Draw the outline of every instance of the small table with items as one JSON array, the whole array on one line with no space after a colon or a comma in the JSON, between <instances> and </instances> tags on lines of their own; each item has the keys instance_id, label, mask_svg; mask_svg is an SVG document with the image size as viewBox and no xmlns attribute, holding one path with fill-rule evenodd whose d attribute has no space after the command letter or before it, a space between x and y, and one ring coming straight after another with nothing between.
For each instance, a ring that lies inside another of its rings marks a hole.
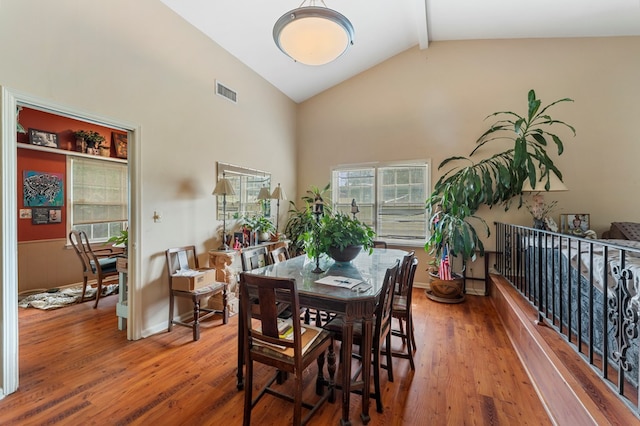
<instances>
[{"instance_id":1,"label":"small table with items","mask_svg":"<svg viewBox=\"0 0 640 426\"><path fill-rule=\"evenodd\" d=\"M126 330L126 321L128 317L128 297L127 291L128 269L128 257L118 257L116 263L116 269L119 274L119 288L118 301L116 305L116 314L118 318L118 330Z\"/></svg>"},{"instance_id":2,"label":"small table with items","mask_svg":"<svg viewBox=\"0 0 640 426\"><path fill-rule=\"evenodd\" d=\"M351 372L352 342L354 322L361 321L363 333L363 348L372 347L372 331L373 317L377 300L380 294L386 271L405 255L406 251L391 249L374 249L373 255L362 252L351 262L338 263L330 259L321 259L320 266L324 273L313 273L315 262L303 255L275 264L252 270L252 274L295 279L301 307L313 308L322 311L344 315L343 338L341 360L344 360L340 382L342 386L342 425L351 425L349 417L350 392L354 389L361 389L363 394L361 418L365 424L370 420L369 411L370 378L371 370L371 356L364 356L362 362L362 381L352 381ZM237 387L242 390L244 386L242 334L244 317L241 309L239 317ZM363 282L352 289L320 284L316 281L329 276L343 277Z\"/></svg>"}]
</instances>

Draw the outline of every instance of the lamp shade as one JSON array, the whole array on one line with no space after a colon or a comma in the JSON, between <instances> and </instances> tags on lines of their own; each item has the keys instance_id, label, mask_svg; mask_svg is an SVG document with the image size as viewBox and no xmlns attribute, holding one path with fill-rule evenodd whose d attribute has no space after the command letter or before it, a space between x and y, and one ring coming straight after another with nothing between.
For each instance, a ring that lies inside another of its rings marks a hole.
<instances>
[{"instance_id":1,"label":"lamp shade","mask_svg":"<svg viewBox=\"0 0 640 426\"><path fill-rule=\"evenodd\" d=\"M286 200L287 198L285 193L283 189L281 187L279 182L277 186L274 190L270 198L280 200Z\"/></svg>"},{"instance_id":2,"label":"lamp shade","mask_svg":"<svg viewBox=\"0 0 640 426\"><path fill-rule=\"evenodd\" d=\"M326 7L310 6L295 8L281 16L276 22L273 29L273 38L278 48L284 53L296 61L308 65L323 65L336 59L344 53L353 42L354 31L351 22L342 14Z\"/></svg>"},{"instance_id":3,"label":"lamp shade","mask_svg":"<svg viewBox=\"0 0 640 426\"><path fill-rule=\"evenodd\" d=\"M547 183L546 177L541 180L536 181L536 185L532 188L528 179L523 184L522 192L536 192L547 191L551 192L562 191L567 191L568 187L558 178L554 172L550 172L548 176L549 176L549 187L548 191L545 187Z\"/></svg>"},{"instance_id":4,"label":"lamp shade","mask_svg":"<svg viewBox=\"0 0 640 426\"><path fill-rule=\"evenodd\" d=\"M235 192L232 186L230 181L223 176L223 178L218 180L218 181L212 193L214 195L235 195Z\"/></svg>"},{"instance_id":5,"label":"lamp shade","mask_svg":"<svg viewBox=\"0 0 640 426\"><path fill-rule=\"evenodd\" d=\"M271 196L267 187L262 187L259 192L259 193L257 197L258 200L266 200L271 198Z\"/></svg>"}]
</instances>

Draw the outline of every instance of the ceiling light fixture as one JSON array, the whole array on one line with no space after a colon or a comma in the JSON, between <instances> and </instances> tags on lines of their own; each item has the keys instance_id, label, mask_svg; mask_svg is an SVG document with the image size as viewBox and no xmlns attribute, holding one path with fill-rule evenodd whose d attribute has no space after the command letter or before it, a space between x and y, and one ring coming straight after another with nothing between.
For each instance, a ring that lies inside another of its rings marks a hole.
<instances>
[{"instance_id":1,"label":"ceiling light fixture","mask_svg":"<svg viewBox=\"0 0 640 426\"><path fill-rule=\"evenodd\" d=\"M342 14L326 7L324 1L320 0L323 6L316 6L317 0L304 0L299 7L284 14L276 22L273 29L273 37L276 44L279 49L297 62L314 66L327 64L342 55L353 42L354 30L350 21ZM302 6L308 2L309 6Z\"/></svg>"}]
</instances>

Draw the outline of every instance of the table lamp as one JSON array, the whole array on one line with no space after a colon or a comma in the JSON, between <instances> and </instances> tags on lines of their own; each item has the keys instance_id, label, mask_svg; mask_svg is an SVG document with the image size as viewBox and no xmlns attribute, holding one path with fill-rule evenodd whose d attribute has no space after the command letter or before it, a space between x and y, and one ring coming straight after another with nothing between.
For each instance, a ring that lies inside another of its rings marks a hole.
<instances>
[{"instance_id":1,"label":"table lamp","mask_svg":"<svg viewBox=\"0 0 640 426\"><path fill-rule=\"evenodd\" d=\"M286 195L283 189L281 187L279 182L277 186L271 195L271 199L276 199L277 201L276 227L276 235L279 231L279 226L278 228L279 220L279 210L280 200L287 200Z\"/></svg>"},{"instance_id":2,"label":"table lamp","mask_svg":"<svg viewBox=\"0 0 640 426\"><path fill-rule=\"evenodd\" d=\"M267 217L267 201L265 200L269 200L271 199L271 195L269 191L269 187L263 186L260 190L257 197L257 200L259 200L261 204L263 216Z\"/></svg>"},{"instance_id":3,"label":"table lamp","mask_svg":"<svg viewBox=\"0 0 640 426\"><path fill-rule=\"evenodd\" d=\"M212 194L218 196L222 195L223 199L223 221L222 240L222 244L219 248L219 250L229 250L229 247L226 241L226 196L229 195L231 196L236 194L232 186L230 181L226 178L224 172L222 179L219 179Z\"/></svg>"}]
</instances>

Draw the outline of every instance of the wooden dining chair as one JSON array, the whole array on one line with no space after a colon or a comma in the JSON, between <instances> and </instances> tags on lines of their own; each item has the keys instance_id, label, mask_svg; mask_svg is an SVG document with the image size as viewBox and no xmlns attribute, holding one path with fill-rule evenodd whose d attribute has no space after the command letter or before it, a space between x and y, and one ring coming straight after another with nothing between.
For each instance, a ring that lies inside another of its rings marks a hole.
<instances>
[{"instance_id":1,"label":"wooden dining chair","mask_svg":"<svg viewBox=\"0 0 640 426\"><path fill-rule=\"evenodd\" d=\"M102 293L102 289L105 278L118 275L116 264L119 253L115 253L112 248L97 249L93 249L90 244L86 233L83 231L72 230L69 234L69 240L80 260L82 265L83 283L83 287L81 296L79 303L83 302L88 284L88 279L96 279L97 285L95 302L93 308L97 308L100 297Z\"/></svg>"},{"instance_id":2,"label":"wooden dining chair","mask_svg":"<svg viewBox=\"0 0 640 426\"><path fill-rule=\"evenodd\" d=\"M402 288L405 282L411 266L412 262L415 257L415 251L411 250L405 255L403 257L402 261L401 261L396 284L395 289L396 294L402 294Z\"/></svg>"},{"instance_id":3,"label":"wooden dining chair","mask_svg":"<svg viewBox=\"0 0 640 426\"><path fill-rule=\"evenodd\" d=\"M283 246L274 249L269 252L270 260L271 260L271 264L276 264L286 260L290 258L289 253L287 247Z\"/></svg>"},{"instance_id":4,"label":"wooden dining chair","mask_svg":"<svg viewBox=\"0 0 640 426\"><path fill-rule=\"evenodd\" d=\"M258 248L246 249L241 252L241 262L243 271L250 271L254 269L265 266L269 263L269 256L265 247L256 247Z\"/></svg>"},{"instance_id":5,"label":"wooden dining chair","mask_svg":"<svg viewBox=\"0 0 640 426\"><path fill-rule=\"evenodd\" d=\"M413 321L412 316L412 295L414 278L418 263L418 259L414 257L413 258L407 272L400 283L400 292L394 298L392 312L392 317L397 319L399 324L399 329L391 329L391 335L401 337L405 352L392 351L391 355L395 357L409 359L411 369L415 370L413 355L417 348L416 345ZM387 346L386 350L391 350L391 346Z\"/></svg>"},{"instance_id":6,"label":"wooden dining chair","mask_svg":"<svg viewBox=\"0 0 640 426\"><path fill-rule=\"evenodd\" d=\"M293 425L304 425L321 405L328 399L334 400L335 355L333 351L333 336L326 330L303 324L295 317L288 322L279 318L276 299L291 306L298 312L300 308L295 279L291 279L254 275L243 272L240 277L242 311L241 328L246 369L246 380L244 406L244 426L250 425L252 409L266 393L294 403ZM303 401L303 372L316 360L318 367L318 380L327 385L325 390L315 403ZM276 368L277 372L258 393L254 400L253 395L253 375L254 361ZM282 391L271 386L281 377L281 371L290 374L294 379L293 395L286 394ZM328 358L328 380L323 378L323 369L327 348L329 353ZM303 417L301 408L305 408L310 411ZM258 300L258 308L252 305L252 300Z\"/></svg>"},{"instance_id":7,"label":"wooden dining chair","mask_svg":"<svg viewBox=\"0 0 640 426\"><path fill-rule=\"evenodd\" d=\"M391 347L391 330L392 310L394 295L394 288L399 270L399 261L392 267L387 269L378 302L375 309L375 314L373 330L373 340L371 349L362 347L363 333L361 322L354 323L353 330L353 344L360 346L360 357L369 356L373 356L372 365L372 369L374 377L374 392L369 394L376 399L376 408L379 413L383 413L383 406L381 397L380 376L380 369L386 368L389 382L393 382L393 375L391 351L385 349L386 361L386 365L381 364L381 356L383 352L383 343L387 349ZM327 323L323 328L333 333L336 340L343 341L342 328L343 330L344 320L342 316L338 315ZM354 375L356 376L361 373L359 371Z\"/></svg>"},{"instance_id":8,"label":"wooden dining chair","mask_svg":"<svg viewBox=\"0 0 640 426\"><path fill-rule=\"evenodd\" d=\"M373 243L373 247L376 248L382 248L387 249L387 244L385 241L381 240L374 240Z\"/></svg>"},{"instance_id":9,"label":"wooden dining chair","mask_svg":"<svg viewBox=\"0 0 640 426\"><path fill-rule=\"evenodd\" d=\"M198 259L194 245L189 246L171 248L166 250L167 269L169 278L169 292L170 296L169 307L168 332L172 330L172 325L179 325L192 328L193 340L196 341L200 339L200 322L216 314L222 314L223 325L228 323L229 312L227 304L227 283L217 282L192 290L175 289L173 285L173 276L179 269L199 269L199 264ZM189 298L193 305L193 313L191 322L186 322L178 319L174 319L174 306L176 297ZM219 310L201 306L201 301L218 294L222 294L222 303L223 309Z\"/></svg>"}]
</instances>

